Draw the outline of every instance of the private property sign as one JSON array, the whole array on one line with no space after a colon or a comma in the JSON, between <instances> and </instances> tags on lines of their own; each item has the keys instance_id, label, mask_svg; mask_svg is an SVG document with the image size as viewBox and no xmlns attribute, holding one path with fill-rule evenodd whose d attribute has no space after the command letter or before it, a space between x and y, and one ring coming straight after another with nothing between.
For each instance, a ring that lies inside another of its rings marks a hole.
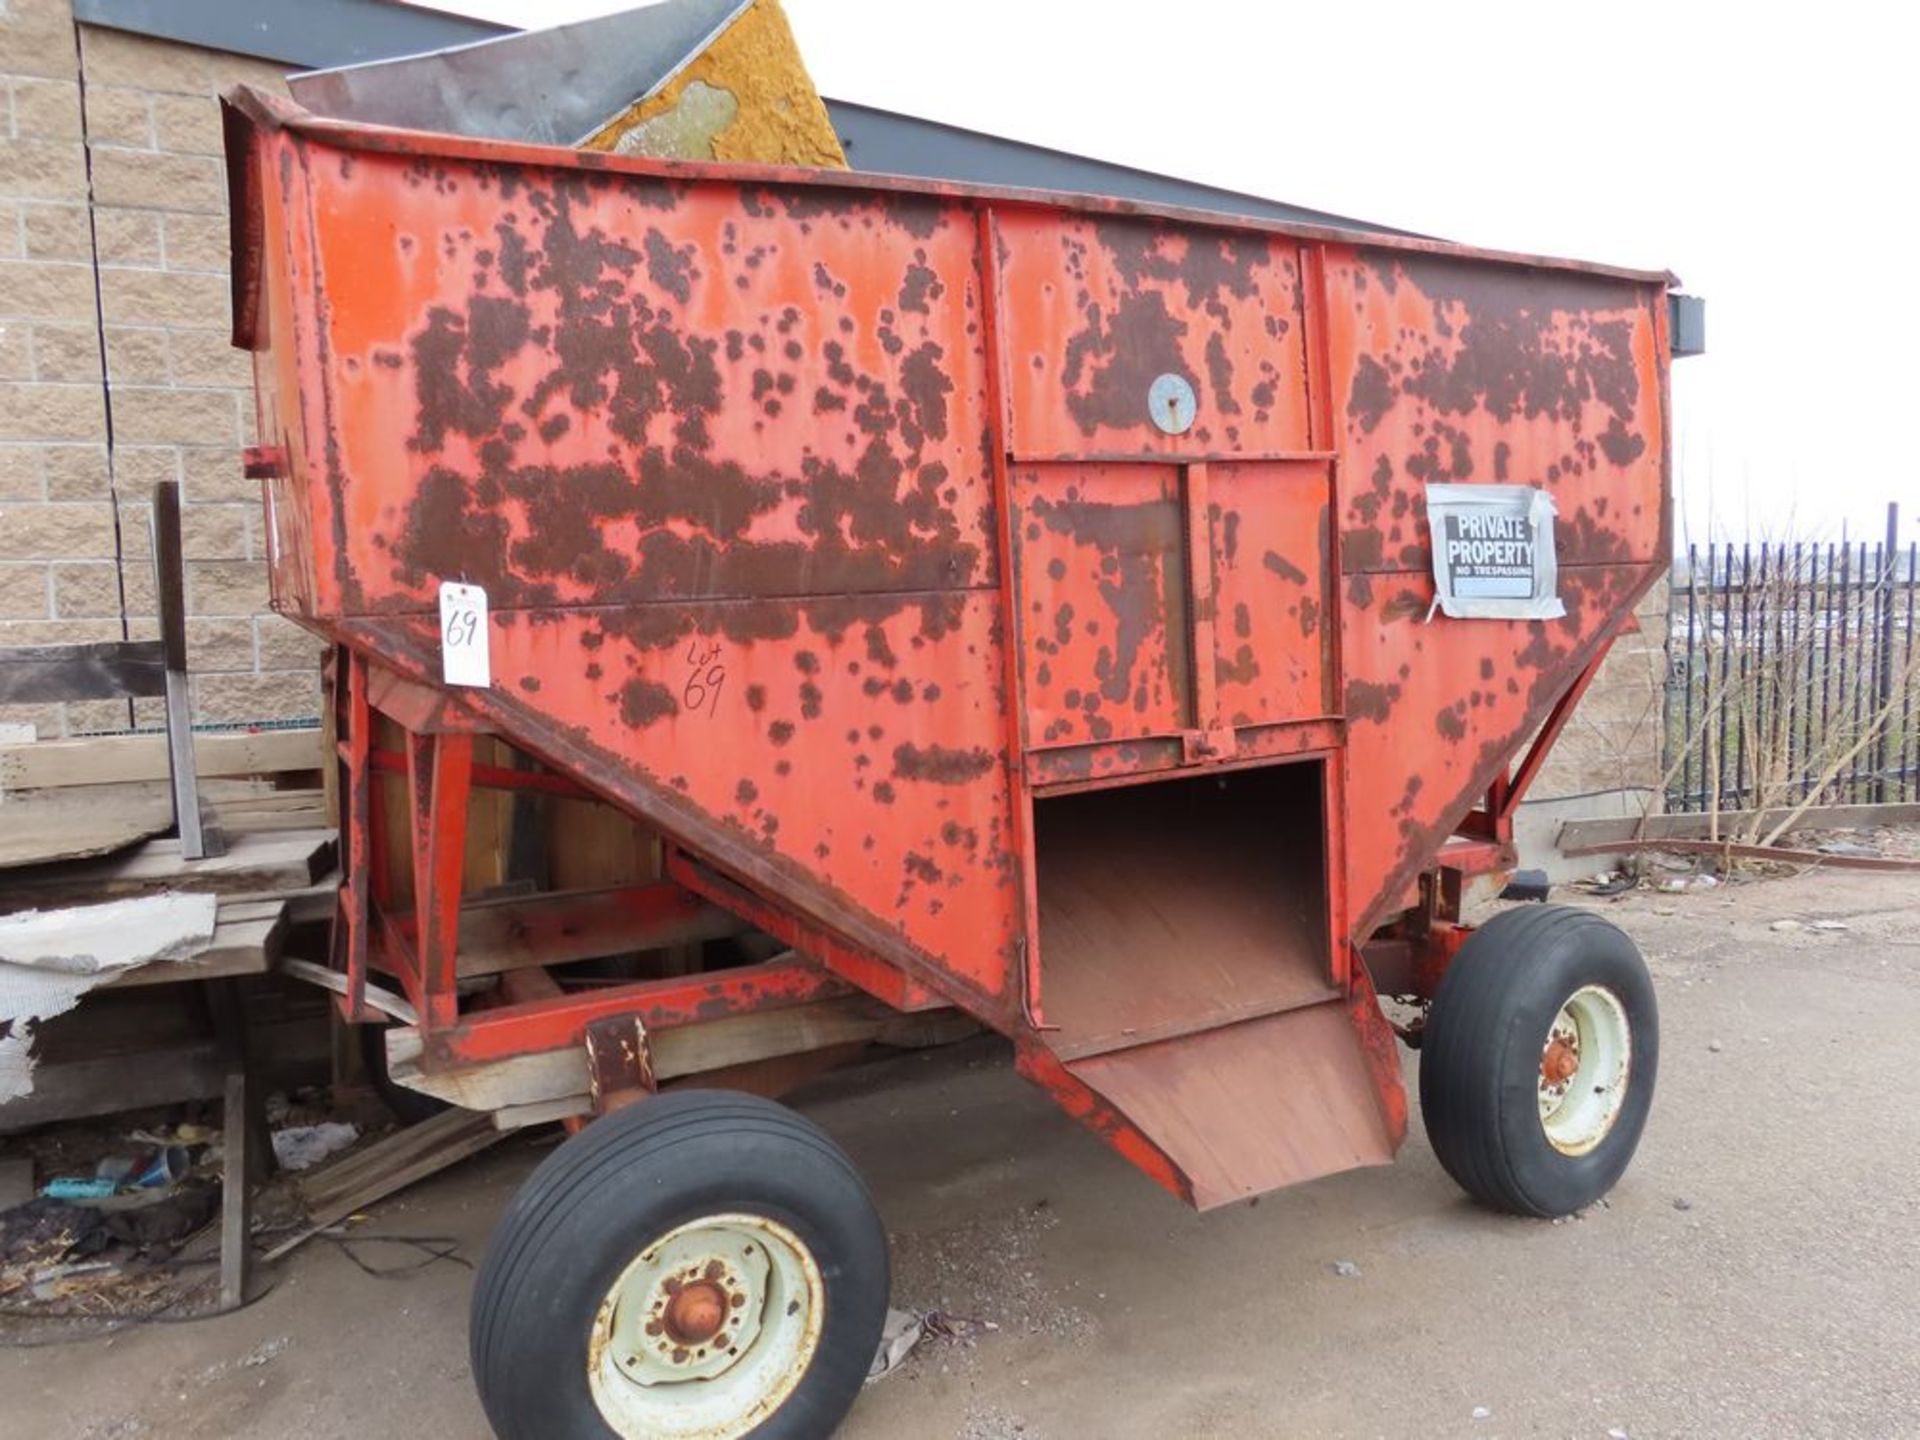
<instances>
[{"instance_id":1,"label":"private property sign","mask_svg":"<svg viewBox=\"0 0 1920 1440\"><path fill-rule=\"evenodd\" d=\"M1437 609L1454 618L1552 619L1566 613L1557 593L1553 502L1543 490L1528 486L1436 484L1426 486Z\"/></svg>"}]
</instances>

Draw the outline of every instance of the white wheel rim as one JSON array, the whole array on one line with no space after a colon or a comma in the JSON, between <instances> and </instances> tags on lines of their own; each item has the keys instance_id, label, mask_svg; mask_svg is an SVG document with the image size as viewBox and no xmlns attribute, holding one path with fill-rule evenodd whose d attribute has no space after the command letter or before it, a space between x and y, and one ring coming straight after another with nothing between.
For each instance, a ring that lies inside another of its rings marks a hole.
<instances>
[{"instance_id":1,"label":"white wheel rim","mask_svg":"<svg viewBox=\"0 0 1920 1440\"><path fill-rule=\"evenodd\" d=\"M819 1267L805 1244L785 1226L761 1216L722 1213L682 1225L655 1241L625 1268L598 1309L589 1345L588 1379L597 1407L613 1431L629 1440L729 1440L746 1435L777 1411L800 1381L818 1349L824 1314L824 1287Z\"/></svg>"},{"instance_id":2,"label":"white wheel rim","mask_svg":"<svg viewBox=\"0 0 1920 1440\"><path fill-rule=\"evenodd\" d=\"M1548 1142L1560 1153L1575 1157L1589 1153L1604 1140L1617 1119L1626 1096L1631 1068L1631 1032L1624 1005L1609 988L1590 984L1574 992L1558 1010L1543 1046L1538 1078L1539 1116Z\"/></svg>"}]
</instances>

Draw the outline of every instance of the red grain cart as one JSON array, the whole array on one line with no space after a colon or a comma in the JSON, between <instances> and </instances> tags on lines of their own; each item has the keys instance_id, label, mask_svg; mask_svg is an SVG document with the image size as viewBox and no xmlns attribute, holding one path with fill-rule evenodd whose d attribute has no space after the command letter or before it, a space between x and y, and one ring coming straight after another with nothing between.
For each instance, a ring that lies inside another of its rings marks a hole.
<instances>
[{"instance_id":1,"label":"red grain cart","mask_svg":"<svg viewBox=\"0 0 1920 1440\"><path fill-rule=\"evenodd\" d=\"M1569 710L1669 556L1668 276L1120 203L829 173L659 163L327 121L244 89L228 102L236 343L254 352L274 605L332 641L347 871L335 948L349 1019L409 1015L386 1052L411 1085L518 1119L606 1113L543 1164L504 1219L474 1298L473 1366L501 1435L824 1435L850 1404L874 1350L889 1286L884 1232L850 1163L818 1129L768 1100L713 1087L652 1094L686 1075L768 1092L912 1011L959 1012L1012 1038L1019 1068L1158 1183L1201 1209L1393 1156L1408 1120L1396 1036L1377 995L1420 1000L1425 1123L1449 1172L1486 1203L1538 1216L1575 1210L1615 1182L1639 1138L1655 1080L1655 1000L1633 945L1594 917L1546 907L1510 912L1472 934L1458 922L1463 883L1510 866L1512 816ZM608 895L537 897L508 928L542 960L648 948L718 919L779 943L744 963L575 984L566 969L513 972L485 990L462 969L461 850L474 785L599 796L658 830L670 880ZM504 738L537 766L476 765L478 734ZM412 896L396 900L382 856L411 855ZM384 788L403 787L406 825L381 824Z\"/></svg>"}]
</instances>

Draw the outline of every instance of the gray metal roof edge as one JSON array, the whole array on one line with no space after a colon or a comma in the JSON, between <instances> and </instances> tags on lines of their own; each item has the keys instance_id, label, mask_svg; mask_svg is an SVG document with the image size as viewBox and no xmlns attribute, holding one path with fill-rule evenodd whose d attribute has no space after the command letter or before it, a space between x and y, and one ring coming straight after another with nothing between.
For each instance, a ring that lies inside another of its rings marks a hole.
<instances>
[{"instance_id":1,"label":"gray metal roof edge","mask_svg":"<svg viewBox=\"0 0 1920 1440\"><path fill-rule=\"evenodd\" d=\"M512 28L437 10L378 0L153 0L72 0L74 17L78 22L312 69L381 60L474 42L514 32Z\"/></svg>"}]
</instances>

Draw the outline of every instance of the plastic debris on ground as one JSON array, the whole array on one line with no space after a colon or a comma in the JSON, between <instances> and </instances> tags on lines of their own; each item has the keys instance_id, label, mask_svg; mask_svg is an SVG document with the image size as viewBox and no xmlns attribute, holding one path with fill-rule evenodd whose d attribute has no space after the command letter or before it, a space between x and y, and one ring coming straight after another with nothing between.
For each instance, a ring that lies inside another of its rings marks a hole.
<instances>
[{"instance_id":1,"label":"plastic debris on ground","mask_svg":"<svg viewBox=\"0 0 1920 1440\"><path fill-rule=\"evenodd\" d=\"M274 1131L271 1138L276 1162L284 1171L296 1172L308 1169L353 1144L360 1135L359 1126L346 1122L327 1121L314 1124L290 1126Z\"/></svg>"},{"instance_id":2,"label":"plastic debris on ground","mask_svg":"<svg viewBox=\"0 0 1920 1440\"><path fill-rule=\"evenodd\" d=\"M867 1383L872 1383L897 1372L922 1341L930 1338L969 1341L981 1334L996 1332L1000 1327L992 1321L951 1315L937 1310L922 1313L890 1307L885 1320L878 1349L867 1376Z\"/></svg>"}]
</instances>

